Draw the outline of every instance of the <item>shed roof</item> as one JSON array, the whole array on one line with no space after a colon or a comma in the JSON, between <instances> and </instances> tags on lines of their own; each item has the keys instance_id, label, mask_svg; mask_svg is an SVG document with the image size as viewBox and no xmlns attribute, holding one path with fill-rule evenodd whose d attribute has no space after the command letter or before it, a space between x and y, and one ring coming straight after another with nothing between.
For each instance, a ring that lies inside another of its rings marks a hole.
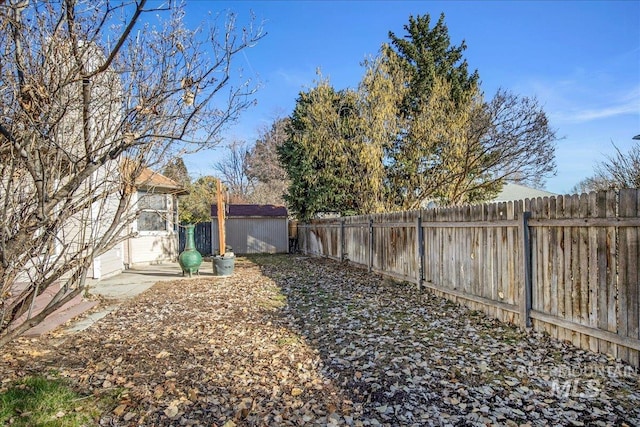
<instances>
[{"instance_id":1,"label":"shed roof","mask_svg":"<svg viewBox=\"0 0 640 427\"><path fill-rule=\"evenodd\" d=\"M226 206L228 217L287 217L288 215L286 207L282 206L249 204L230 204ZM217 217L217 205L215 204L211 206L211 217Z\"/></svg>"}]
</instances>

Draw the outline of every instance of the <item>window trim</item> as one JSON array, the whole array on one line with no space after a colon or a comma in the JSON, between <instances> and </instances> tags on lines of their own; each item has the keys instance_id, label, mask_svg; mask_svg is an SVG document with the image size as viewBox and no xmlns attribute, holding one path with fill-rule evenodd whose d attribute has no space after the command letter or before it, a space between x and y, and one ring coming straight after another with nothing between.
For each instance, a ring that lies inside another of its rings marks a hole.
<instances>
[{"instance_id":1,"label":"window trim","mask_svg":"<svg viewBox=\"0 0 640 427\"><path fill-rule=\"evenodd\" d=\"M153 209L139 209L140 213L145 212L163 212L165 217L165 230L139 230L139 221L140 215L137 215L136 219L133 224L133 231L138 233L139 236L164 236L172 234L172 220L171 216L173 213L173 204L170 195L166 193L143 190L137 190L136 195L136 204L139 208L139 200L146 194L159 196L163 196L165 201L165 210Z\"/></svg>"}]
</instances>

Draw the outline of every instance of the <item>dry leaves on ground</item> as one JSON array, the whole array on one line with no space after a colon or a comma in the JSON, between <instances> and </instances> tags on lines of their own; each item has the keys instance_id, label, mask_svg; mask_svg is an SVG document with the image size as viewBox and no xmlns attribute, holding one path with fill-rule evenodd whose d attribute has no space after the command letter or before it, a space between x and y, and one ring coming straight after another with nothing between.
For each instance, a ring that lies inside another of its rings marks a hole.
<instances>
[{"instance_id":1,"label":"dry leaves on ground","mask_svg":"<svg viewBox=\"0 0 640 427\"><path fill-rule=\"evenodd\" d=\"M118 392L119 402L101 420L102 425L212 425L228 427L246 425L539 425L636 425L640 423L638 376L633 370L606 357L579 350L539 334L528 334L405 284L401 284L331 261L284 255L238 259L234 276L160 283L83 332L58 339L23 340L8 348L0 363L0 373L5 379L54 369L73 380L81 388L96 394Z\"/></svg>"}]
</instances>

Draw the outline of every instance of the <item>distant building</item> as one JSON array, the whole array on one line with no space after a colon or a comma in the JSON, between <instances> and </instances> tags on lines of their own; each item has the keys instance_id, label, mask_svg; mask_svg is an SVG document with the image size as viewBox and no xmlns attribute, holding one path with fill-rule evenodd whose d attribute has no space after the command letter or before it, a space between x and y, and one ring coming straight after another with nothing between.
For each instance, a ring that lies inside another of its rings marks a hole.
<instances>
[{"instance_id":1,"label":"distant building","mask_svg":"<svg viewBox=\"0 0 640 427\"><path fill-rule=\"evenodd\" d=\"M500 202L521 200L528 199L534 199L540 197L548 197L557 196L557 194L542 190L536 189L522 185L513 183L505 183L505 184L499 194L489 202Z\"/></svg>"},{"instance_id":2,"label":"distant building","mask_svg":"<svg viewBox=\"0 0 640 427\"><path fill-rule=\"evenodd\" d=\"M282 206L246 204L231 204L226 206L226 219L225 224L226 244L231 246L233 252L237 254L270 253L285 253L289 252L288 229L288 213L286 208ZM217 253L219 249L217 218L217 205L212 205L211 209L212 221L212 253Z\"/></svg>"},{"instance_id":3,"label":"distant building","mask_svg":"<svg viewBox=\"0 0 640 427\"><path fill-rule=\"evenodd\" d=\"M557 196L557 194L542 190L536 189L522 185L513 183L505 183L502 189L495 198L494 198L483 203L491 203L513 201L528 199L534 199L540 197L548 197ZM438 202L427 198L421 205L421 209L430 209L439 207Z\"/></svg>"}]
</instances>

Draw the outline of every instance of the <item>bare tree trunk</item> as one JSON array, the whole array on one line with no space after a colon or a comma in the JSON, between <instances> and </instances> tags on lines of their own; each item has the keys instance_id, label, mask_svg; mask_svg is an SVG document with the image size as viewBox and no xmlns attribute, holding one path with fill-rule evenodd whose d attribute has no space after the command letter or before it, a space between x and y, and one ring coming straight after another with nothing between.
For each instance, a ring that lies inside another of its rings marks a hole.
<instances>
[{"instance_id":1,"label":"bare tree trunk","mask_svg":"<svg viewBox=\"0 0 640 427\"><path fill-rule=\"evenodd\" d=\"M229 83L236 78L231 59L263 36L260 27L236 34L233 14L211 23L210 33L184 28L181 7L147 7L147 1L94 4L87 0L7 1L0 5L0 39L0 79L5 87L0 97L3 106L0 127L0 347L27 330L83 291L85 279L95 259L129 236L129 227L140 209L132 202L144 168L159 168L177 156L214 146L220 139L219 130L252 104L255 87L250 81L232 87ZM61 289L41 312L32 316L33 301L54 284L61 284ZM16 324L18 317L28 313L26 321Z\"/></svg>"}]
</instances>

